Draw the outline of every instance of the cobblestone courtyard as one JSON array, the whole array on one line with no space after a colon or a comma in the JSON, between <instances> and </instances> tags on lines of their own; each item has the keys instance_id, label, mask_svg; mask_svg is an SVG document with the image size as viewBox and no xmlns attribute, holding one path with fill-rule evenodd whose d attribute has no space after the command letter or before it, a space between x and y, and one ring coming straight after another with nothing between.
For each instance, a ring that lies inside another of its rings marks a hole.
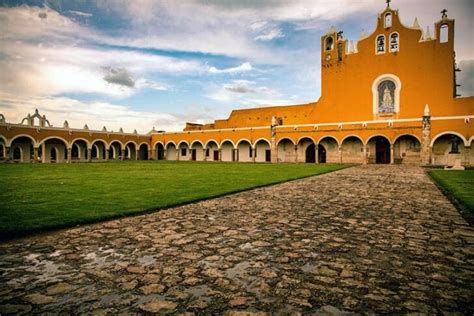
<instances>
[{"instance_id":1,"label":"cobblestone courtyard","mask_svg":"<svg viewBox=\"0 0 474 316\"><path fill-rule=\"evenodd\" d=\"M366 165L179 207L147 215L111 221L0 244L0 313L41 312L67 313L168 312L222 313L235 314L239 311L293 312L334 312L341 311L390 313L460 311L467 314L473 313L474 255L474 231L419 167Z\"/></svg>"}]
</instances>

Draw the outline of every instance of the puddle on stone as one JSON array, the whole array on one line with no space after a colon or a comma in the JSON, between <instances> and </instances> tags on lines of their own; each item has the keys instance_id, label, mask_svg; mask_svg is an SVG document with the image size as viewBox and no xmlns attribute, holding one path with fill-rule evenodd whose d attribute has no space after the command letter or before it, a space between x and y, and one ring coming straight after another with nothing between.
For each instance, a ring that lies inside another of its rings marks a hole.
<instances>
[{"instance_id":1,"label":"puddle on stone","mask_svg":"<svg viewBox=\"0 0 474 316\"><path fill-rule=\"evenodd\" d=\"M318 265L313 263L307 262L309 263L307 263L300 268L303 272L308 273L312 273L314 270Z\"/></svg>"},{"instance_id":2,"label":"puddle on stone","mask_svg":"<svg viewBox=\"0 0 474 316\"><path fill-rule=\"evenodd\" d=\"M224 272L226 277L232 280L235 280L236 278L240 278L245 276L248 269L251 265L251 263L246 261L237 264L233 267L228 269Z\"/></svg>"},{"instance_id":3,"label":"puddle on stone","mask_svg":"<svg viewBox=\"0 0 474 316\"><path fill-rule=\"evenodd\" d=\"M151 265L155 263L156 261L155 257L151 255L145 255L145 256L138 258L137 261L141 264L145 266Z\"/></svg>"}]
</instances>

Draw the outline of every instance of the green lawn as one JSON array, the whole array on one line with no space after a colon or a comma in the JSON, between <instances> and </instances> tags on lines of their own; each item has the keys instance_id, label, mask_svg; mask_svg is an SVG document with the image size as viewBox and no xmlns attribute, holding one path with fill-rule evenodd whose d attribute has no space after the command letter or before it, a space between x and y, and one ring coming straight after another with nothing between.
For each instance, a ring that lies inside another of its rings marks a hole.
<instances>
[{"instance_id":1,"label":"green lawn","mask_svg":"<svg viewBox=\"0 0 474 316\"><path fill-rule=\"evenodd\" d=\"M0 238L16 236L38 231L84 223L172 206L260 186L323 173L347 167L343 165L285 164L265 164L178 162L135 161L127 162L61 164L0 164Z\"/></svg>"},{"instance_id":2,"label":"green lawn","mask_svg":"<svg viewBox=\"0 0 474 316\"><path fill-rule=\"evenodd\" d=\"M470 222L474 217L474 169L470 169L468 170L452 170L448 171L442 170L433 170L429 171L430 176L449 194L453 196L470 214L465 214Z\"/></svg>"}]
</instances>

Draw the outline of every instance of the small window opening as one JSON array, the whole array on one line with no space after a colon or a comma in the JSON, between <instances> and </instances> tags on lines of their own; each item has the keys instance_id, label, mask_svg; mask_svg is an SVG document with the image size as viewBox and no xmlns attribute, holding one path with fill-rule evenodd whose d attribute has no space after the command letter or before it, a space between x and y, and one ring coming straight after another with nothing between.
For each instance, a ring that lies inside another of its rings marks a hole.
<instances>
[{"instance_id":1,"label":"small window opening","mask_svg":"<svg viewBox=\"0 0 474 316\"><path fill-rule=\"evenodd\" d=\"M449 30L448 25L445 24L440 27L440 43L444 43L448 42L449 38L448 31Z\"/></svg>"},{"instance_id":2,"label":"small window opening","mask_svg":"<svg viewBox=\"0 0 474 316\"><path fill-rule=\"evenodd\" d=\"M399 35L396 33L392 33L390 37L390 50L391 52L395 52L399 51Z\"/></svg>"},{"instance_id":3,"label":"small window opening","mask_svg":"<svg viewBox=\"0 0 474 316\"><path fill-rule=\"evenodd\" d=\"M187 152L187 149L185 148L181 148L181 154L182 156L186 156Z\"/></svg>"},{"instance_id":4,"label":"small window opening","mask_svg":"<svg viewBox=\"0 0 474 316\"><path fill-rule=\"evenodd\" d=\"M377 45L376 49L376 53L379 54L384 53L385 51L385 36L381 35L377 37L376 44Z\"/></svg>"},{"instance_id":5,"label":"small window opening","mask_svg":"<svg viewBox=\"0 0 474 316\"><path fill-rule=\"evenodd\" d=\"M387 13L385 16L385 23L384 27L387 28L391 27L392 25L392 15L391 13Z\"/></svg>"},{"instance_id":6,"label":"small window opening","mask_svg":"<svg viewBox=\"0 0 474 316\"><path fill-rule=\"evenodd\" d=\"M327 39L326 37L325 50L329 51L327 50L332 50L333 48L333 46L334 42L333 37L328 37Z\"/></svg>"}]
</instances>

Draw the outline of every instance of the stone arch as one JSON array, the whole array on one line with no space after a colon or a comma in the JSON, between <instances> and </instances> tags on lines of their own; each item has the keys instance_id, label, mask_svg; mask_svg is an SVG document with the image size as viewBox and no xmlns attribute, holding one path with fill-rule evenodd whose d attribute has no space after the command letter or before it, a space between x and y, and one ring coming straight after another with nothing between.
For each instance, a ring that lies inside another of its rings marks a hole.
<instances>
[{"instance_id":1,"label":"stone arch","mask_svg":"<svg viewBox=\"0 0 474 316\"><path fill-rule=\"evenodd\" d=\"M77 138L71 142L71 161L86 161L88 158L88 149L90 145L88 141L82 138Z\"/></svg>"},{"instance_id":2,"label":"stone arch","mask_svg":"<svg viewBox=\"0 0 474 316\"><path fill-rule=\"evenodd\" d=\"M364 145L363 140L359 137L355 135L348 135L342 139L341 144L341 163L364 163L365 161Z\"/></svg>"},{"instance_id":3,"label":"stone arch","mask_svg":"<svg viewBox=\"0 0 474 316\"><path fill-rule=\"evenodd\" d=\"M431 161L433 165L445 165L451 166L455 164L458 159L461 164L466 164L465 149L467 141L463 136L458 133L443 132L437 135L432 141L431 150L432 150Z\"/></svg>"},{"instance_id":4,"label":"stone arch","mask_svg":"<svg viewBox=\"0 0 474 316\"><path fill-rule=\"evenodd\" d=\"M331 135L325 135L320 138L318 142L318 161L321 163L340 163L339 148L340 146L337 138Z\"/></svg>"},{"instance_id":5,"label":"stone arch","mask_svg":"<svg viewBox=\"0 0 474 316\"><path fill-rule=\"evenodd\" d=\"M46 138L41 141L42 151L42 162L55 162L59 163L67 161L67 154L68 142L60 137L51 136ZM54 158L53 153L55 156Z\"/></svg>"},{"instance_id":6,"label":"stone arch","mask_svg":"<svg viewBox=\"0 0 474 316\"><path fill-rule=\"evenodd\" d=\"M220 159L222 161L228 162L235 161L234 151L235 147L235 145L230 139L226 139L221 142L220 147L221 156Z\"/></svg>"},{"instance_id":7,"label":"stone arch","mask_svg":"<svg viewBox=\"0 0 474 316\"><path fill-rule=\"evenodd\" d=\"M193 161L200 161L204 160L204 147L203 143L199 140L195 140L191 143L190 148L190 159Z\"/></svg>"},{"instance_id":8,"label":"stone arch","mask_svg":"<svg viewBox=\"0 0 474 316\"><path fill-rule=\"evenodd\" d=\"M110 142L109 147L109 160L117 160L122 159L124 146L123 143L118 140L114 140Z\"/></svg>"},{"instance_id":9,"label":"stone arch","mask_svg":"<svg viewBox=\"0 0 474 316\"><path fill-rule=\"evenodd\" d=\"M309 136L304 136L299 139L297 143L298 149L297 157L299 162L311 163L315 163L316 161L316 144L313 138Z\"/></svg>"},{"instance_id":10,"label":"stone arch","mask_svg":"<svg viewBox=\"0 0 474 316\"><path fill-rule=\"evenodd\" d=\"M9 157L12 161L19 162L31 162L34 158L34 144L35 144L34 140L31 136L27 135L18 135L10 140L10 152ZM8 154L5 148L5 159Z\"/></svg>"},{"instance_id":11,"label":"stone arch","mask_svg":"<svg viewBox=\"0 0 474 316\"><path fill-rule=\"evenodd\" d=\"M137 151L138 157L137 155L137 160L148 160L149 152L149 148L147 143L143 142L138 146L138 153Z\"/></svg>"},{"instance_id":12,"label":"stone arch","mask_svg":"<svg viewBox=\"0 0 474 316\"><path fill-rule=\"evenodd\" d=\"M168 160L177 160L178 150L176 143L172 141L170 141L166 143L165 148L166 152L165 159Z\"/></svg>"},{"instance_id":13,"label":"stone arch","mask_svg":"<svg viewBox=\"0 0 474 316\"><path fill-rule=\"evenodd\" d=\"M86 145L87 148L91 148L92 147L92 143L88 140L84 138L78 137L80 138L76 138L71 141L68 145L72 146L73 143L79 140L83 141Z\"/></svg>"},{"instance_id":14,"label":"stone arch","mask_svg":"<svg viewBox=\"0 0 474 316\"><path fill-rule=\"evenodd\" d=\"M137 154L138 146L136 142L132 141L128 141L125 145L125 149L123 155L124 155L124 159L133 160L137 160Z\"/></svg>"},{"instance_id":15,"label":"stone arch","mask_svg":"<svg viewBox=\"0 0 474 316\"><path fill-rule=\"evenodd\" d=\"M277 161L280 162L296 162L297 155L297 151L294 149L298 148L292 139L287 137L284 137L279 140L277 144Z\"/></svg>"},{"instance_id":16,"label":"stone arch","mask_svg":"<svg viewBox=\"0 0 474 316\"><path fill-rule=\"evenodd\" d=\"M463 142L465 146L468 146L468 142L465 137L461 134L457 132L451 131L448 131L437 134L435 137L432 138L430 145L430 147L434 147L433 146L436 140L440 137L444 135L455 135L459 137Z\"/></svg>"},{"instance_id":17,"label":"stone arch","mask_svg":"<svg viewBox=\"0 0 474 316\"><path fill-rule=\"evenodd\" d=\"M6 158L6 139L2 136L0 134L0 161L5 160Z\"/></svg>"},{"instance_id":18,"label":"stone arch","mask_svg":"<svg viewBox=\"0 0 474 316\"><path fill-rule=\"evenodd\" d=\"M255 141L253 146L255 149L255 161L258 162L271 162L271 145L270 141L265 138L260 138Z\"/></svg>"},{"instance_id":19,"label":"stone arch","mask_svg":"<svg viewBox=\"0 0 474 316\"><path fill-rule=\"evenodd\" d=\"M216 140L212 139L210 139L205 143L206 155L206 160L209 161L219 161L220 159L220 149L219 144Z\"/></svg>"},{"instance_id":20,"label":"stone arch","mask_svg":"<svg viewBox=\"0 0 474 316\"><path fill-rule=\"evenodd\" d=\"M20 134L13 137L8 141L6 139L6 146L10 148L14 140L21 137L25 137L30 139L34 147L37 147L39 145L37 141L31 136L27 134Z\"/></svg>"},{"instance_id":21,"label":"stone arch","mask_svg":"<svg viewBox=\"0 0 474 316\"><path fill-rule=\"evenodd\" d=\"M392 142L391 142L389 137L381 134L376 134L378 135L373 135L368 138L367 144L368 163L387 164L393 161L391 146Z\"/></svg>"},{"instance_id":22,"label":"stone arch","mask_svg":"<svg viewBox=\"0 0 474 316\"><path fill-rule=\"evenodd\" d=\"M155 152L155 159L158 160L164 160L165 158L165 148L163 143L159 141L154 144Z\"/></svg>"},{"instance_id":23,"label":"stone arch","mask_svg":"<svg viewBox=\"0 0 474 316\"><path fill-rule=\"evenodd\" d=\"M253 148L252 143L249 139L243 138L238 141L236 145L237 147L237 153L238 161L241 162L252 162L253 160Z\"/></svg>"},{"instance_id":24,"label":"stone arch","mask_svg":"<svg viewBox=\"0 0 474 316\"><path fill-rule=\"evenodd\" d=\"M180 141L177 146L178 154L178 160L189 160L190 158L190 152L189 143L188 142L183 140L184 141Z\"/></svg>"},{"instance_id":25,"label":"stone arch","mask_svg":"<svg viewBox=\"0 0 474 316\"><path fill-rule=\"evenodd\" d=\"M91 142L92 145L91 150L91 158L93 159L100 160L104 160L106 159L107 151L107 144L104 140L100 139L97 139ZM94 151L95 150L94 154L92 151Z\"/></svg>"},{"instance_id":26,"label":"stone arch","mask_svg":"<svg viewBox=\"0 0 474 316\"><path fill-rule=\"evenodd\" d=\"M396 137L393 144L393 151L394 157L393 159L394 163L412 164L421 165L421 143L418 137L414 135L408 134L404 134Z\"/></svg>"},{"instance_id":27,"label":"stone arch","mask_svg":"<svg viewBox=\"0 0 474 316\"><path fill-rule=\"evenodd\" d=\"M178 147L176 143L173 141L169 141L167 142L166 142L165 146L164 144L165 149L168 149L168 146L171 145L172 145L176 148Z\"/></svg>"}]
</instances>

